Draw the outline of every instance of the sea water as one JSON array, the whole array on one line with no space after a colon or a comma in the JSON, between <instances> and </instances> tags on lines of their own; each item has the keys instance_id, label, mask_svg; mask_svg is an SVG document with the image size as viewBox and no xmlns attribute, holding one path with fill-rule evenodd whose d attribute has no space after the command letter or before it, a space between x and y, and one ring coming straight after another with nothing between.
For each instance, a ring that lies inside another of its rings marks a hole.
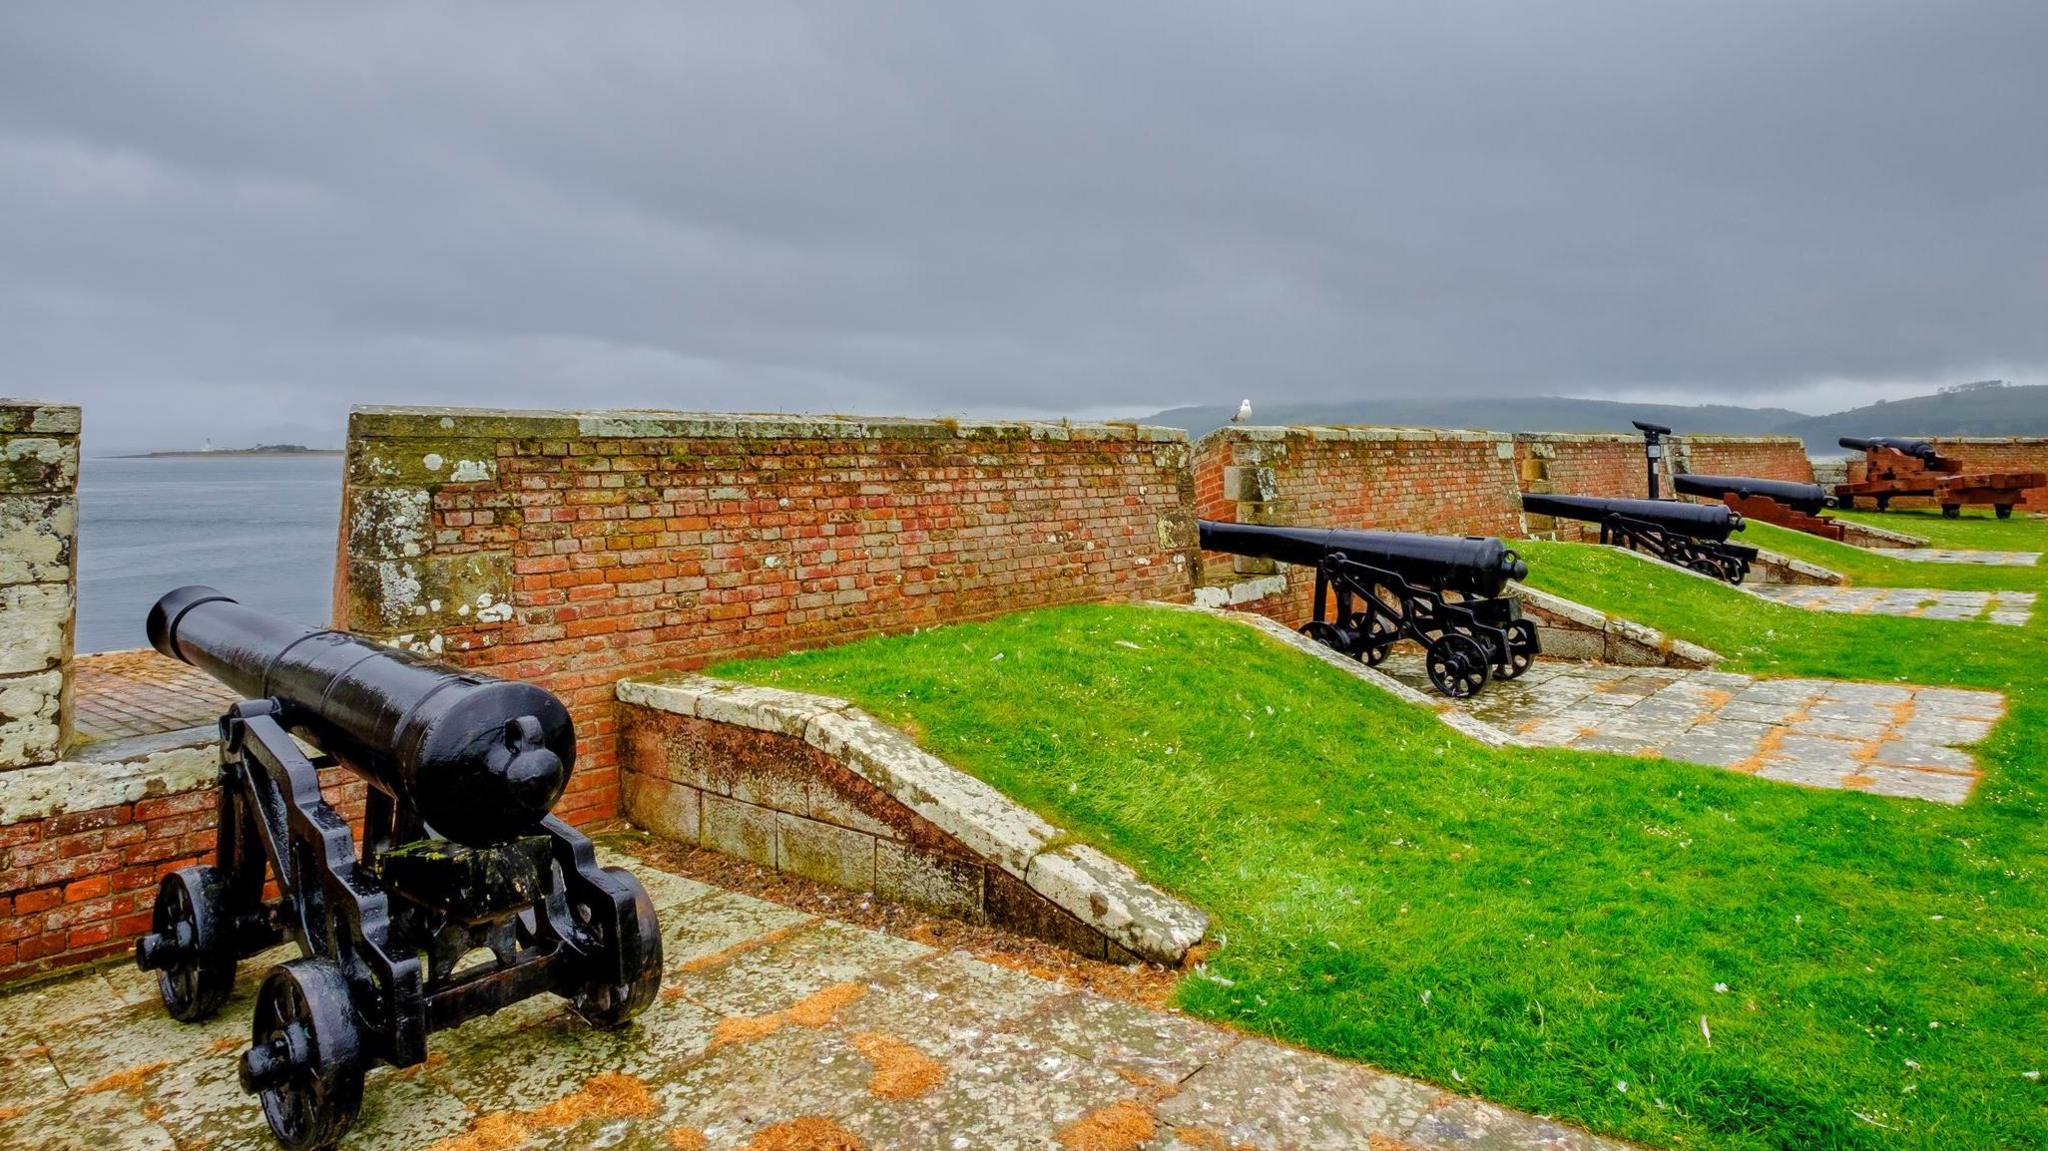
<instances>
[{"instance_id":1,"label":"sea water","mask_svg":"<svg viewBox=\"0 0 2048 1151\"><path fill-rule=\"evenodd\" d=\"M248 605L321 627L330 621L342 469L340 456L224 456L212 458L88 458L82 462L80 477L79 601L76 647L81 653L147 646L143 624L149 607L167 590L191 583L208 584Z\"/></svg>"}]
</instances>

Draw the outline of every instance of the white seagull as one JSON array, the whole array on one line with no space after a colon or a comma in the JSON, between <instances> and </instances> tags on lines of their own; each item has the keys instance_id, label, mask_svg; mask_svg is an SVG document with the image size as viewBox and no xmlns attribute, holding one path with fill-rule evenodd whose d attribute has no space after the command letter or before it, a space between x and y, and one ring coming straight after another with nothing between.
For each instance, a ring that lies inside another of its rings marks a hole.
<instances>
[{"instance_id":1,"label":"white seagull","mask_svg":"<svg viewBox=\"0 0 2048 1151\"><path fill-rule=\"evenodd\" d=\"M1252 413L1251 401L1246 397L1241 402L1236 412L1230 420L1235 423L1243 423L1250 420Z\"/></svg>"}]
</instances>

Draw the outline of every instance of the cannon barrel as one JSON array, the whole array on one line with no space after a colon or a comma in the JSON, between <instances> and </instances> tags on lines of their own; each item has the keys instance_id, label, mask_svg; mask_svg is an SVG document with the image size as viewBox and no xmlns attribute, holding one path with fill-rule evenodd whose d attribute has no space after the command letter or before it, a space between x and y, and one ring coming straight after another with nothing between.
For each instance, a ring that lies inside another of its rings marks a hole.
<instances>
[{"instance_id":1,"label":"cannon barrel","mask_svg":"<svg viewBox=\"0 0 2048 1151\"><path fill-rule=\"evenodd\" d=\"M1845 436L1838 439L1839 446L1857 451L1869 451L1875 449L1887 449L1930 462L1938 456L1936 450L1929 440L1895 437L1851 437Z\"/></svg>"},{"instance_id":2,"label":"cannon barrel","mask_svg":"<svg viewBox=\"0 0 2048 1151\"><path fill-rule=\"evenodd\" d=\"M1667 531L1698 539L1721 541L1745 526L1743 518L1727 506L1674 501L1563 495L1523 494L1523 509L1537 514L1597 523L1611 516L1620 516L1650 523Z\"/></svg>"},{"instance_id":3,"label":"cannon barrel","mask_svg":"<svg viewBox=\"0 0 2048 1151\"><path fill-rule=\"evenodd\" d=\"M1361 563L1392 571L1412 582L1478 596L1498 596L1508 581L1526 577L1527 565L1496 537L1450 537L1416 533L1268 526L1204 520L1198 523L1200 544L1203 549L1306 566L1317 566L1327 554L1340 553Z\"/></svg>"},{"instance_id":4,"label":"cannon barrel","mask_svg":"<svg viewBox=\"0 0 2048 1151\"><path fill-rule=\"evenodd\" d=\"M342 632L299 625L247 607L211 588L194 584L163 595L147 616L147 635L155 650L192 665L248 698L273 698L285 705L281 720L290 730L346 763L379 790L411 805L434 831L461 842L486 846L528 832L545 817L566 786L574 760L575 738L570 714L552 694L533 685L464 672Z\"/></svg>"},{"instance_id":5,"label":"cannon barrel","mask_svg":"<svg viewBox=\"0 0 2048 1151\"><path fill-rule=\"evenodd\" d=\"M1817 515L1826 506L1826 494L1819 485L1752 477L1696 474L1681 474L1673 477L1675 490L1683 494L1718 499L1726 495L1760 497L1772 500L1808 515Z\"/></svg>"}]
</instances>

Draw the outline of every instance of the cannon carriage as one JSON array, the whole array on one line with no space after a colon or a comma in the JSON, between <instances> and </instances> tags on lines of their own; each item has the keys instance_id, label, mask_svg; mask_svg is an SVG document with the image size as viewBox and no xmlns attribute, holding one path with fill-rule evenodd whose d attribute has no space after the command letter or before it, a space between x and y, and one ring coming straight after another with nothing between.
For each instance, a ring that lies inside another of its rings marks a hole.
<instances>
[{"instance_id":1,"label":"cannon carriage","mask_svg":"<svg viewBox=\"0 0 2048 1151\"><path fill-rule=\"evenodd\" d=\"M1962 460L1943 456L1929 440L1894 437L1840 437L1838 444L1865 455L1865 478L1835 486L1836 504L1845 509L1854 508L1858 499L1869 497L1879 511L1886 511L1894 497L1924 496L1934 499L1945 518L1958 518L1963 505L1992 506L1997 518L2008 518L2026 490L2048 486L2048 476L2038 472L1965 472Z\"/></svg>"},{"instance_id":2,"label":"cannon carriage","mask_svg":"<svg viewBox=\"0 0 2048 1151\"><path fill-rule=\"evenodd\" d=\"M1678 493L1710 500L1719 500L1743 517L1838 541L1845 537L1844 525L1819 516L1829 501L1825 490L1816 484L1751 477L1688 473L1673 476L1673 486Z\"/></svg>"},{"instance_id":3,"label":"cannon carriage","mask_svg":"<svg viewBox=\"0 0 2048 1151\"><path fill-rule=\"evenodd\" d=\"M542 688L459 671L340 632L299 626L250 609L209 588L193 586L164 595L147 618L152 647L207 672L246 697L221 719L221 776L215 861L170 873L160 883L150 931L135 946L138 965L157 974L161 998L174 1019L197 1022L216 1013L232 991L237 963L289 938L301 955L268 971L256 996L251 1044L238 1067L241 1086L258 1097L277 1142L294 1151L332 1147L356 1117L366 1071L383 1062L403 1068L425 1060L427 1035L545 991L560 995L595 1026L620 1026L652 1002L660 984L661 937L651 901L639 882L623 869L597 865L590 840L548 812L567 784L576 751L573 725L562 704ZM318 771L344 765L369 784L361 842L322 794Z\"/></svg>"},{"instance_id":4,"label":"cannon carriage","mask_svg":"<svg viewBox=\"0 0 2048 1151\"><path fill-rule=\"evenodd\" d=\"M1201 548L1316 569L1312 617L1299 631L1318 642L1376 667L1401 639L1421 644L1431 684L1449 697L1464 698L1479 692L1491 678L1512 679L1524 673L1540 650L1536 626L1522 616L1518 602L1503 595L1508 581L1526 576L1526 565L1496 538L1446 537L1412 533L1291 528L1204 520L1198 524Z\"/></svg>"},{"instance_id":5,"label":"cannon carriage","mask_svg":"<svg viewBox=\"0 0 2048 1151\"><path fill-rule=\"evenodd\" d=\"M1651 500L1529 493L1522 496L1523 507L1528 512L1598 525L1600 542L1629 548L1739 586L1757 556L1757 549L1727 542L1728 536L1746 526L1743 517L1725 504L1712 505L1670 500Z\"/></svg>"}]
</instances>

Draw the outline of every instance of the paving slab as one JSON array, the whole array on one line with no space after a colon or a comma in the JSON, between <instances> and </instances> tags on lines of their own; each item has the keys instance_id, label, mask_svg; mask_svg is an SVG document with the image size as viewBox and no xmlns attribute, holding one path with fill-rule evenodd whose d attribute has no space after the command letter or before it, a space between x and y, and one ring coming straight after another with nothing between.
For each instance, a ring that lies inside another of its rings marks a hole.
<instances>
[{"instance_id":1,"label":"paving slab","mask_svg":"<svg viewBox=\"0 0 2048 1151\"><path fill-rule=\"evenodd\" d=\"M1897 549L1879 549L1876 553L1885 557L1915 562L1993 566L2036 566L2042 553L2032 552L1917 547Z\"/></svg>"},{"instance_id":2,"label":"paving slab","mask_svg":"<svg viewBox=\"0 0 2048 1151\"><path fill-rule=\"evenodd\" d=\"M1955 804L1965 802L1981 772L1967 747L1984 739L2004 714L2004 698L1995 692L1811 679L1760 680L1728 672L1614 667L1561 660L1541 660L1518 680L1490 682L1477 696L1447 703L1531 744L1660 757L1720 767L1796 785L1854 790ZM1410 686L1428 683L1422 657L1397 650L1380 668Z\"/></svg>"},{"instance_id":3,"label":"paving slab","mask_svg":"<svg viewBox=\"0 0 2048 1151\"><path fill-rule=\"evenodd\" d=\"M598 1032L553 997L539 997L431 1037L428 1063L369 1074L363 1112L344 1145L354 1151L580 1148L729 1151L766 1147L902 1149L1213 1148L1413 1147L1449 1149L1575 1147L1621 1150L1622 1145L1367 1067L1302 1052L1176 1014L1103 998L978 960L728 892L620 857L643 878L661 913L666 944L663 995L626 1030ZM291 953L278 949L242 965L235 996L217 1018L196 1026L173 1023L153 1000L149 977L119 968L90 971L0 996L0 1145L86 1151L257 1151L274 1146L257 1107L234 1080L261 971Z\"/></svg>"},{"instance_id":4,"label":"paving slab","mask_svg":"<svg viewBox=\"0 0 2048 1151\"><path fill-rule=\"evenodd\" d=\"M1874 614L1921 618L1984 622L2023 627L2035 607L2036 594L2022 592L1863 587L1845 587L1769 584L1744 587L1751 594L1804 609L1855 614Z\"/></svg>"}]
</instances>

